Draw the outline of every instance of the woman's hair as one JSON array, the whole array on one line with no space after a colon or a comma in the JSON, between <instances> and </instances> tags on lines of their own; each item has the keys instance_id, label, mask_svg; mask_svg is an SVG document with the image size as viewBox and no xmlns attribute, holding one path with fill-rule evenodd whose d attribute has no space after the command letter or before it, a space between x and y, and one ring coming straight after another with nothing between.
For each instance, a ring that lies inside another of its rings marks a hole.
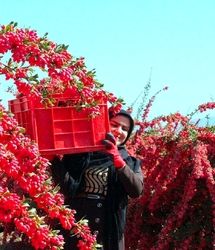
<instances>
[{"instance_id":1,"label":"woman's hair","mask_svg":"<svg viewBox=\"0 0 215 250\"><path fill-rule=\"evenodd\" d=\"M126 111L122 109L123 110L121 110L117 113L114 114L110 109L109 112L109 117L110 119L119 115L120 115L124 116L128 118L130 122L129 131L128 129L128 134L125 140L121 145L124 145L130 137L132 132L134 128L134 121L131 115Z\"/></svg>"}]
</instances>

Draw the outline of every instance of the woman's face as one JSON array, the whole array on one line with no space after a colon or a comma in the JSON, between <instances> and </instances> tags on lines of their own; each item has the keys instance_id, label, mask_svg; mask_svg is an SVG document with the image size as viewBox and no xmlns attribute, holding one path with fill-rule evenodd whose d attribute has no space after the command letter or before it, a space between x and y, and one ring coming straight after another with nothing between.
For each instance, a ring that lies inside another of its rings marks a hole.
<instances>
[{"instance_id":1,"label":"woman's face","mask_svg":"<svg viewBox=\"0 0 215 250\"><path fill-rule=\"evenodd\" d=\"M115 138L116 140L116 144L117 146L123 143L127 137L130 126L130 121L128 117L122 115L118 115L110 119L110 126L111 132Z\"/></svg>"}]
</instances>

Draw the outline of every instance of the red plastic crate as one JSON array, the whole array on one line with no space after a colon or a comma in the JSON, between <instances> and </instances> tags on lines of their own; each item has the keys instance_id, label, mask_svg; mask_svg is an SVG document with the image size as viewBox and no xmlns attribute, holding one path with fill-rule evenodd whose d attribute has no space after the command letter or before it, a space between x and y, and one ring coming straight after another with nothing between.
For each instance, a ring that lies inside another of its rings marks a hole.
<instances>
[{"instance_id":1,"label":"red plastic crate","mask_svg":"<svg viewBox=\"0 0 215 250\"><path fill-rule=\"evenodd\" d=\"M75 153L82 152L87 152L103 150L102 140L105 138L105 134L109 131L109 123L107 103L100 103L100 115L90 119L88 111L78 111L73 107L69 106L63 107L59 107L41 108L35 107L33 103L25 97L21 97L10 101L9 102L9 109L15 116L20 126L24 127L26 130L26 134L33 140L37 142L40 152L42 155ZM60 101L68 101L63 97Z\"/></svg>"}]
</instances>

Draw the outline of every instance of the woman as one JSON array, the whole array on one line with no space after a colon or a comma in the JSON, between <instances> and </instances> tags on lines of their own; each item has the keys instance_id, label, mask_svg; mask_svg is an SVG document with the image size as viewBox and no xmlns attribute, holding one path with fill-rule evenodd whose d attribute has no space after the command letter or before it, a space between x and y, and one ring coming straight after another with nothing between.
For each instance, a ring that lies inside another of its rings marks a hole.
<instances>
[{"instance_id":1,"label":"woman","mask_svg":"<svg viewBox=\"0 0 215 250\"><path fill-rule=\"evenodd\" d=\"M76 218L79 219L85 218L89 221L89 225L93 233L97 234L97 242L102 245L101 249L108 250L124 250L124 231L126 219L126 211L128 200L128 196L135 198L141 195L143 191L143 177L139 160L133 157L129 156L125 148L125 144L129 138L134 127L134 122L130 114L122 110L114 116L110 112L110 127L111 133L107 133L104 143L106 146L105 152L95 152L69 155L65 155L61 161L56 158L53 162L52 166L53 176L56 182L60 184L61 189L66 198L66 202L72 208L77 211ZM74 236L67 234L65 237L66 244L64 249L75 249L77 243Z\"/></svg>"}]
</instances>

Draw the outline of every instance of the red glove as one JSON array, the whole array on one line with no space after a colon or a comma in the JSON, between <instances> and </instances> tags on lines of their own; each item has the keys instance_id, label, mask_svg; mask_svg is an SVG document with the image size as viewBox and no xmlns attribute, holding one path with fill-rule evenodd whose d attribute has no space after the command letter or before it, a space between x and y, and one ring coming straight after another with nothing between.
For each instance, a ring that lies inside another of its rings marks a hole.
<instances>
[{"instance_id":1,"label":"red glove","mask_svg":"<svg viewBox=\"0 0 215 250\"><path fill-rule=\"evenodd\" d=\"M125 162L120 155L118 150L114 136L110 133L107 133L106 136L105 140L103 140L103 143L106 147L106 152L112 156L113 158L113 162L116 169L117 167L117 169L125 167L126 163Z\"/></svg>"}]
</instances>

